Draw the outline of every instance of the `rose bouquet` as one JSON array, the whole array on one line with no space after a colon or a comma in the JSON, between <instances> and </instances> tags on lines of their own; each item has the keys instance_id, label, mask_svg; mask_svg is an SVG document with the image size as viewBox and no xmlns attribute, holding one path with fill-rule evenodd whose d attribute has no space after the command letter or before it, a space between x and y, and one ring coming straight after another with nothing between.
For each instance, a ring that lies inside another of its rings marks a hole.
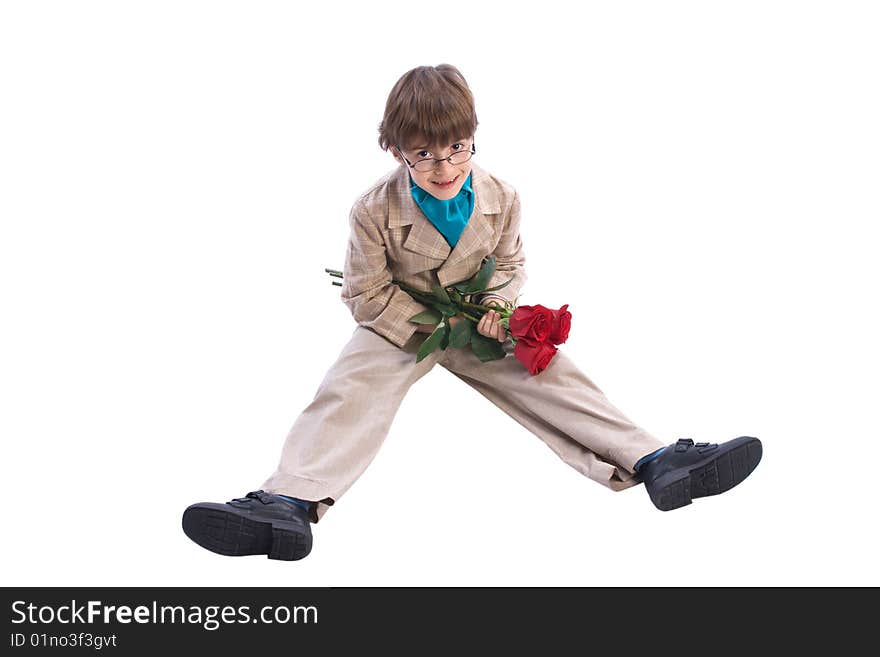
<instances>
[{"instance_id":1,"label":"rose bouquet","mask_svg":"<svg viewBox=\"0 0 880 657\"><path fill-rule=\"evenodd\" d=\"M541 305L517 306L515 302L506 302L499 306L490 306L471 302L476 296L499 290L509 284L509 280L495 287L485 288L495 269L495 256L490 256L480 269L471 279L446 287L435 284L430 292L419 290L395 280L391 281L428 309L409 318L411 323L437 325L421 345L416 358L418 362L437 349L444 350L448 347L462 348L470 344L474 354L483 362L504 358L506 354L502 342L479 333L476 327L483 315L494 310L501 318L499 322L514 345L514 355L532 375L538 374L548 366L557 351L557 346L567 340L571 322L571 315L566 304L556 311ZM343 274L339 270L325 269L333 278L342 278ZM451 326L449 319L455 316L465 319ZM333 285L342 285L337 281L333 281Z\"/></svg>"},{"instance_id":2,"label":"rose bouquet","mask_svg":"<svg viewBox=\"0 0 880 657\"><path fill-rule=\"evenodd\" d=\"M549 309L542 305L516 307L508 319L509 332L514 341L514 355L528 370L533 376L544 370L557 352L557 345L564 343L567 339L571 323L571 314L568 310L568 303L557 310Z\"/></svg>"}]
</instances>

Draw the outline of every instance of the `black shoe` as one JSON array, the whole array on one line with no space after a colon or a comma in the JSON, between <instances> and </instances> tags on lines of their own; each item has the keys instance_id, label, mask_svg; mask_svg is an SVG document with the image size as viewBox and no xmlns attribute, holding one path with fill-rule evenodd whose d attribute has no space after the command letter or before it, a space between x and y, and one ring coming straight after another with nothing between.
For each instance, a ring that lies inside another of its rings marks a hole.
<instances>
[{"instance_id":1,"label":"black shoe","mask_svg":"<svg viewBox=\"0 0 880 657\"><path fill-rule=\"evenodd\" d=\"M215 553L232 556L267 554L269 559L296 560L304 558L311 551L312 539L309 517L307 510L278 496L261 491L248 492L245 498L237 498L225 504L211 503L200 503L192 505L185 510L182 520L183 529L187 536L199 545Z\"/></svg>"},{"instance_id":2,"label":"black shoe","mask_svg":"<svg viewBox=\"0 0 880 657\"><path fill-rule=\"evenodd\" d=\"M726 492L747 478L759 463L762 455L762 444L756 437L742 436L721 444L695 443L690 439L680 439L639 470L654 506L664 511L675 509L690 504L692 499Z\"/></svg>"}]
</instances>

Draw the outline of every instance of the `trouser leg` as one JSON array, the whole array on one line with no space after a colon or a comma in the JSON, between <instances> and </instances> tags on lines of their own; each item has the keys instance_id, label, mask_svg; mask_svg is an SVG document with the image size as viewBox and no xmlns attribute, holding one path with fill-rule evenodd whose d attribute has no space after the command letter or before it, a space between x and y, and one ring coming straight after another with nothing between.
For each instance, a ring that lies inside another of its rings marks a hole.
<instances>
[{"instance_id":1,"label":"trouser leg","mask_svg":"<svg viewBox=\"0 0 880 657\"><path fill-rule=\"evenodd\" d=\"M440 364L474 388L520 424L542 439L561 459L586 476L614 490L621 490L641 482L632 467L639 458L666 444L635 424L608 400L605 395L572 361L562 350L558 351L546 369L533 377L514 356L512 342L508 340L504 346L507 356L502 359L482 363L469 348L447 350L448 355Z\"/></svg>"},{"instance_id":2,"label":"trouser leg","mask_svg":"<svg viewBox=\"0 0 880 657\"><path fill-rule=\"evenodd\" d=\"M426 335L417 333L402 349L368 328L357 326L351 338L325 376L314 398L296 420L285 441L277 470L260 486L265 491L318 502L313 519L316 523L326 511L359 477L376 455L388 432L399 406L410 387L430 370L443 352L435 352L416 364L416 349Z\"/></svg>"}]
</instances>

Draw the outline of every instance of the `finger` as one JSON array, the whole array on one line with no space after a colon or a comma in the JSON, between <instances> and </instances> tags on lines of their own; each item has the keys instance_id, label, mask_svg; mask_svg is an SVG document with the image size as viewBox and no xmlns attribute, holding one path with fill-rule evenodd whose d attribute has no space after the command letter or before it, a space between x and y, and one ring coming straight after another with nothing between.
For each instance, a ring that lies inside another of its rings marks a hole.
<instances>
[{"instance_id":1,"label":"finger","mask_svg":"<svg viewBox=\"0 0 880 657\"><path fill-rule=\"evenodd\" d=\"M503 328L500 323L500 319L496 313L493 317L491 325L491 333L493 338L500 339L502 332Z\"/></svg>"},{"instance_id":2,"label":"finger","mask_svg":"<svg viewBox=\"0 0 880 657\"><path fill-rule=\"evenodd\" d=\"M496 326L496 322L494 319L495 312L490 310L482 316L477 327L480 334L486 337L493 338L497 338Z\"/></svg>"}]
</instances>

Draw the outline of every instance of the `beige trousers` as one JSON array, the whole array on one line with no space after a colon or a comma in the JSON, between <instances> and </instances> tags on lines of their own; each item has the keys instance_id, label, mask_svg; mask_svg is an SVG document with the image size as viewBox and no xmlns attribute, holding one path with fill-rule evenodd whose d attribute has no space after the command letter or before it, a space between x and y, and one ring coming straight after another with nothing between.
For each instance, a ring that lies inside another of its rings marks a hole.
<instances>
[{"instance_id":1,"label":"beige trousers","mask_svg":"<svg viewBox=\"0 0 880 657\"><path fill-rule=\"evenodd\" d=\"M512 341L504 342L507 358L483 363L468 348L438 350L416 364L416 352L428 334L416 332L402 349L368 328L359 325L320 385L314 398L296 420L285 441L277 471L260 486L265 491L318 502L312 519L316 523L331 505L343 495L373 460L387 435L398 408L411 386L438 363L482 394L520 424L543 440L561 459L586 476L616 491L641 483L632 468L639 458L666 445L626 418L560 349L545 370L533 377L513 355Z\"/></svg>"}]
</instances>

